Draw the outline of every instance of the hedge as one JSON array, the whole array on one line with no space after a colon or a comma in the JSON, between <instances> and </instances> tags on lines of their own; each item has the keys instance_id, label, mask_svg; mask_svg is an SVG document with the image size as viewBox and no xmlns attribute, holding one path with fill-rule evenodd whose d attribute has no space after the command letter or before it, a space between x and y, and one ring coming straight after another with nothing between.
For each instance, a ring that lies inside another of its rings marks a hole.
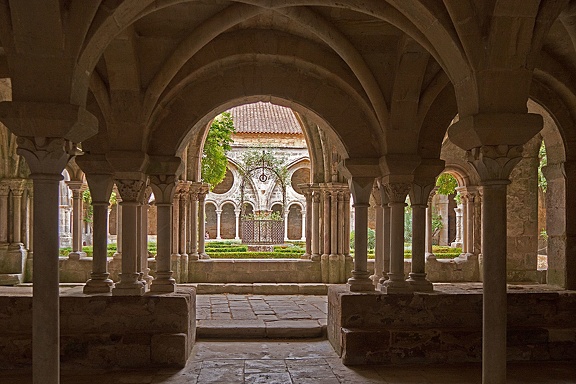
<instances>
[{"instance_id":1,"label":"hedge","mask_svg":"<svg viewBox=\"0 0 576 384\"><path fill-rule=\"evenodd\" d=\"M301 257L302 253L292 253L270 252L213 252L207 254L213 259L252 259L259 259L257 258L266 259L291 258L297 259Z\"/></svg>"},{"instance_id":2,"label":"hedge","mask_svg":"<svg viewBox=\"0 0 576 384\"><path fill-rule=\"evenodd\" d=\"M207 253L210 252L221 252L219 253L228 252L247 252L248 248L247 246L241 246L217 247L213 247L209 246L211 247L206 247L205 250Z\"/></svg>"}]
</instances>

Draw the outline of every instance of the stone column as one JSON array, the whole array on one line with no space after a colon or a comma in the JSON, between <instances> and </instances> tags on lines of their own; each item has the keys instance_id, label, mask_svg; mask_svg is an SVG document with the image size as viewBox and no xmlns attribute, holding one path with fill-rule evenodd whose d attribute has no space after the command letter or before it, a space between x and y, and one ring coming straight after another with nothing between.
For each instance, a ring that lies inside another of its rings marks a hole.
<instances>
[{"instance_id":1,"label":"stone column","mask_svg":"<svg viewBox=\"0 0 576 384\"><path fill-rule=\"evenodd\" d=\"M429 258L435 258L433 251L433 217L432 204L433 198L437 192L433 189L428 198L426 212L426 261Z\"/></svg>"},{"instance_id":2,"label":"stone column","mask_svg":"<svg viewBox=\"0 0 576 384\"><path fill-rule=\"evenodd\" d=\"M332 186L330 206L330 240L329 269L329 283L340 283L340 258L338 254L338 190L333 186Z\"/></svg>"},{"instance_id":3,"label":"stone column","mask_svg":"<svg viewBox=\"0 0 576 384\"><path fill-rule=\"evenodd\" d=\"M221 219L222 209L217 209L215 210L216 216L216 238L217 240L221 240Z\"/></svg>"},{"instance_id":4,"label":"stone column","mask_svg":"<svg viewBox=\"0 0 576 384\"><path fill-rule=\"evenodd\" d=\"M380 196L379 185L374 185L373 194L376 204L375 208L376 214L375 243L374 275L370 276L376 287L383 276L384 264L384 225L382 201Z\"/></svg>"},{"instance_id":5,"label":"stone column","mask_svg":"<svg viewBox=\"0 0 576 384\"><path fill-rule=\"evenodd\" d=\"M465 187L460 187L456 189L460 193L461 199L461 230L462 230L461 234L462 252L462 256L469 252L468 236L468 209L467 211L468 205L468 196L467 191Z\"/></svg>"},{"instance_id":6,"label":"stone column","mask_svg":"<svg viewBox=\"0 0 576 384\"><path fill-rule=\"evenodd\" d=\"M387 190L385 186L380 181L378 182L382 209L382 245L383 263L382 276L378 282L377 289L382 290L382 286L386 280L388 280L388 275L390 271L390 235L391 231L390 226L390 214L389 199Z\"/></svg>"},{"instance_id":7,"label":"stone column","mask_svg":"<svg viewBox=\"0 0 576 384\"><path fill-rule=\"evenodd\" d=\"M11 180L10 186L12 193L13 219L12 231L11 238L11 243L18 248L22 248L22 234L21 230L22 224L22 199L24 191L24 186L21 180Z\"/></svg>"},{"instance_id":8,"label":"stone column","mask_svg":"<svg viewBox=\"0 0 576 384\"><path fill-rule=\"evenodd\" d=\"M368 208L374 180L374 177L351 177L349 181L352 194L354 199L355 217L355 246L354 269L352 272L352 276L348 281L349 290L355 292L370 291L374 291L374 286L367 270L368 220Z\"/></svg>"},{"instance_id":9,"label":"stone column","mask_svg":"<svg viewBox=\"0 0 576 384\"><path fill-rule=\"evenodd\" d=\"M482 217L483 290L483 383L504 383L506 379L506 360L507 292L506 284L507 228L507 211L506 207L508 178L513 168L521 160L522 146L485 146L473 149L467 152L468 160L477 171L480 177L483 194Z\"/></svg>"},{"instance_id":10,"label":"stone column","mask_svg":"<svg viewBox=\"0 0 576 384\"><path fill-rule=\"evenodd\" d=\"M82 204L82 193L85 189L83 181L79 180L80 181L66 181L66 183L72 192L72 252L67 256L71 259L77 260L81 257L85 257L86 255L82 250L82 213L83 209Z\"/></svg>"},{"instance_id":11,"label":"stone column","mask_svg":"<svg viewBox=\"0 0 576 384\"><path fill-rule=\"evenodd\" d=\"M305 209L301 209L301 218L302 216L301 223L301 236L300 241L306 241L306 234L307 218L306 211Z\"/></svg>"},{"instance_id":12,"label":"stone column","mask_svg":"<svg viewBox=\"0 0 576 384\"><path fill-rule=\"evenodd\" d=\"M188 263L189 257L187 253L187 231L188 227L187 220L188 216L187 212L190 185L186 182L182 182L177 186L180 198L179 221L179 243L180 265L180 282L187 282L188 278Z\"/></svg>"},{"instance_id":13,"label":"stone column","mask_svg":"<svg viewBox=\"0 0 576 384\"><path fill-rule=\"evenodd\" d=\"M139 252L137 240L137 234L139 229L137 223L137 213L145 186L144 176L140 179L116 179L116 183L119 192L122 198L120 205L122 209L122 270L119 281L112 290L113 295L142 295L144 292L144 285L138 280L139 276L139 272L137 269L137 256Z\"/></svg>"},{"instance_id":14,"label":"stone column","mask_svg":"<svg viewBox=\"0 0 576 384\"><path fill-rule=\"evenodd\" d=\"M8 198L10 190L9 186L3 179L0 183L0 243L8 243L8 230L9 226L8 215Z\"/></svg>"},{"instance_id":15,"label":"stone column","mask_svg":"<svg viewBox=\"0 0 576 384\"><path fill-rule=\"evenodd\" d=\"M190 233L190 237L191 251L189 255L189 260L199 260L198 245L198 238L199 234L198 229L198 199L197 186L193 183L191 187L190 198L190 208L191 212L190 216L191 220L190 225L191 229ZM237 228L237 234L238 232L238 226Z\"/></svg>"},{"instance_id":16,"label":"stone column","mask_svg":"<svg viewBox=\"0 0 576 384\"><path fill-rule=\"evenodd\" d=\"M111 174L96 174L86 173L86 179L91 192L93 211L93 221L94 225L93 232L93 258L92 271L89 279L83 289L84 294L103 293L110 293L114 284L109 277L107 266L107 258L109 202L113 186L113 179Z\"/></svg>"},{"instance_id":17,"label":"stone column","mask_svg":"<svg viewBox=\"0 0 576 384\"><path fill-rule=\"evenodd\" d=\"M141 201L140 212L141 223L140 228L140 247L141 268L142 280L145 285L146 290L150 289L151 284L153 277L149 275L150 269L148 265L148 216L149 202L152 191L148 185L145 190Z\"/></svg>"},{"instance_id":18,"label":"stone column","mask_svg":"<svg viewBox=\"0 0 576 384\"><path fill-rule=\"evenodd\" d=\"M240 222L240 216L241 212L240 208L236 208L234 209L235 217L235 240L240 240L239 234Z\"/></svg>"},{"instance_id":19,"label":"stone column","mask_svg":"<svg viewBox=\"0 0 576 384\"><path fill-rule=\"evenodd\" d=\"M341 190L338 191L337 203L338 227L337 236L338 238L337 251L339 263L339 278L338 283L345 283L347 278L346 273L346 258L344 252L344 243L347 241L349 244L349 238L347 239L344 238L345 229L344 227L346 222L345 218L344 201L344 194L347 193L348 188L344 185Z\"/></svg>"},{"instance_id":20,"label":"stone column","mask_svg":"<svg viewBox=\"0 0 576 384\"><path fill-rule=\"evenodd\" d=\"M172 215L172 227L171 234L172 232L171 245L171 270L173 271L175 280L181 283L180 276L180 264L179 243L179 239L180 227L179 229L180 217L179 219L180 214L179 210L180 204L180 195L178 191L173 194ZM178 182L175 187L178 188Z\"/></svg>"},{"instance_id":21,"label":"stone column","mask_svg":"<svg viewBox=\"0 0 576 384\"><path fill-rule=\"evenodd\" d=\"M284 212L284 241L288 241L288 221L289 209L285 209Z\"/></svg>"},{"instance_id":22,"label":"stone column","mask_svg":"<svg viewBox=\"0 0 576 384\"><path fill-rule=\"evenodd\" d=\"M172 220L172 206L174 199L174 195L176 180L175 175L150 175L151 187L154 194L157 207L157 252L156 259L157 263L156 270L156 277L152 282L151 287L151 291L155 293L171 293L175 292L176 284L171 267L171 250L173 221Z\"/></svg>"},{"instance_id":23,"label":"stone column","mask_svg":"<svg viewBox=\"0 0 576 384\"><path fill-rule=\"evenodd\" d=\"M205 220L205 198L207 193L209 189L207 184L203 184L200 189L198 196L199 207L198 208L199 213L198 217L199 235L199 251L198 249L200 259L209 259L209 257L206 253L205 248Z\"/></svg>"},{"instance_id":24,"label":"stone column","mask_svg":"<svg viewBox=\"0 0 576 384\"><path fill-rule=\"evenodd\" d=\"M113 190L116 196L116 251L113 256L114 259L121 259L122 253L122 208L120 204L123 201L118 191L116 184L115 183Z\"/></svg>"},{"instance_id":25,"label":"stone column","mask_svg":"<svg viewBox=\"0 0 576 384\"><path fill-rule=\"evenodd\" d=\"M320 194L319 190L315 190L312 197L313 201L312 206L313 207L312 214L312 226L311 257L310 257L312 261L320 261L321 256L319 252L320 236L320 227L319 223L320 219Z\"/></svg>"},{"instance_id":26,"label":"stone column","mask_svg":"<svg viewBox=\"0 0 576 384\"><path fill-rule=\"evenodd\" d=\"M303 259L310 259L312 254L312 224L313 216L312 211L313 209L311 184L298 184L301 190L305 197L305 209L302 213L303 217L303 240L305 240L305 253L300 257Z\"/></svg>"},{"instance_id":27,"label":"stone column","mask_svg":"<svg viewBox=\"0 0 576 384\"><path fill-rule=\"evenodd\" d=\"M452 247L462 247L462 214L462 205L458 203L458 207L454 208L455 213L456 231L455 239L451 244Z\"/></svg>"},{"instance_id":28,"label":"stone column","mask_svg":"<svg viewBox=\"0 0 576 384\"><path fill-rule=\"evenodd\" d=\"M53 384L59 383L60 370L59 365L60 350L59 297L59 257L58 259L59 241L58 232L59 182L62 178L61 174L70 157L68 153L70 146L68 142L61 138L46 138L18 137L18 154L24 157L31 171L30 177L33 181L34 194L35 198L33 203L35 216L34 225L34 243L43 245L36 250L36 254L33 260L33 270L37 271L33 285L32 310L32 336L34 347L32 351L33 373L34 383L42 383Z\"/></svg>"},{"instance_id":29,"label":"stone column","mask_svg":"<svg viewBox=\"0 0 576 384\"><path fill-rule=\"evenodd\" d=\"M405 201L408 193L411 187L411 183L395 183L386 184L389 198L390 216L390 225L391 229L390 236L390 272L388 273L389 279L384 282L381 287L382 292L389 293L410 293L414 291L409 283L405 281L404 270L404 208L406 205Z\"/></svg>"},{"instance_id":30,"label":"stone column","mask_svg":"<svg viewBox=\"0 0 576 384\"><path fill-rule=\"evenodd\" d=\"M412 258L411 271L409 275L408 282L412 287L414 291L425 292L433 291L433 284L426 278L425 265L425 255L426 249L425 245L426 239L426 213L427 205L430 193L434 186L434 183L422 185L415 181L412 186L410 193L410 198L412 210Z\"/></svg>"},{"instance_id":31,"label":"stone column","mask_svg":"<svg viewBox=\"0 0 576 384\"><path fill-rule=\"evenodd\" d=\"M475 201L477 198L477 192L472 190L468 187L467 196L467 203L466 207L467 213L467 231L466 235L467 239L467 254L475 254L474 245L474 234L475 230L474 226L475 218Z\"/></svg>"},{"instance_id":32,"label":"stone column","mask_svg":"<svg viewBox=\"0 0 576 384\"><path fill-rule=\"evenodd\" d=\"M330 197L331 191L326 188L328 187L324 186L322 187L323 207L323 219L322 254L322 259L327 259L330 253L331 238L330 235L331 231L330 216L331 213L330 208Z\"/></svg>"}]
</instances>

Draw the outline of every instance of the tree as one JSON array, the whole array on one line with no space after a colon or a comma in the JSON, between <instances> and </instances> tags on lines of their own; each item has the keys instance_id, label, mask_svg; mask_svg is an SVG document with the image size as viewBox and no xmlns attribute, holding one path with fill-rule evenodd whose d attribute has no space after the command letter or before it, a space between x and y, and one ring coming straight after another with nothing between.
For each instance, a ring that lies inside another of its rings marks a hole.
<instances>
[{"instance_id":1,"label":"tree","mask_svg":"<svg viewBox=\"0 0 576 384\"><path fill-rule=\"evenodd\" d=\"M231 148L230 143L233 141L231 136L235 131L232 117L230 113L224 112L213 120L204 144L204 148L201 167L201 172L202 180L210 184L211 191L217 185L224 180L228 162L226 154Z\"/></svg>"}]
</instances>

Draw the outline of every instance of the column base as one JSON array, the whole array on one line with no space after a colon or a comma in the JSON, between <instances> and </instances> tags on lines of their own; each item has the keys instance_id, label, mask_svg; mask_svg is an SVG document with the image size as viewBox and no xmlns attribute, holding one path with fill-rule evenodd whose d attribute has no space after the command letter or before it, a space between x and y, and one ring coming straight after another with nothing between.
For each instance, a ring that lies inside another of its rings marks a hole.
<instances>
[{"instance_id":1,"label":"column base","mask_svg":"<svg viewBox=\"0 0 576 384\"><path fill-rule=\"evenodd\" d=\"M150 292L157 293L174 293L176 290L176 281L172 278L166 279L162 279L159 277L153 281L150 290Z\"/></svg>"},{"instance_id":2,"label":"column base","mask_svg":"<svg viewBox=\"0 0 576 384\"><path fill-rule=\"evenodd\" d=\"M199 259L210 259L210 256L208 254L204 253L200 253L199 255Z\"/></svg>"},{"instance_id":3,"label":"column base","mask_svg":"<svg viewBox=\"0 0 576 384\"><path fill-rule=\"evenodd\" d=\"M436 256L432 253L425 253L425 260L428 261L430 259L436 260Z\"/></svg>"},{"instance_id":4,"label":"column base","mask_svg":"<svg viewBox=\"0 0 576 384\"><path fill-rule=\"evenodd\" d=\"M311 259L311 255L307 253L306 253L302 255L301 254L301 259L305 260L310 259Z\"/></svg>"},{"instance_id":5,"label":"column base","mask_svg":"<svg viewBox=\"0 0 576 384\"><path fill-rule=\"evenodd\" d=\"M145 294L145 286L142 281L137 280L138 276L138 273L131 273L125 274L121 273L120 275L121 281L115 284L115 286L112 290L112 294L116 296L139 296Z\"/></svg>"},{"instance_id":6,"label":"column base","mask_svg":"<svg viewBox=\"0 0 576 384\"><path fill-rule=\"evenodd\" d=\"M192 261L199 260L199 253L195 251L193 252L192 252L188 255L189 257L189 261Z\"/></svg>"},{"instance_id":7,"label":"column base","mask_svg":"<svg viewBox=\"0 0 576 384\"><path fill-rule=\"evenodd\" d=\"M321 259L321 255L319 254L312 254L310 257L311 260L314 261L320 261Z\"/></svg>"},{"instance_id":8,"label":"column base","mask_svg":"<svg viewBox=\"0 0 576 384\"><path fill-rule=\"evenodd\" d=\"M117 252L113 254L113 259L120 259L122 258L122 254L121 252Z\"/></svg>"},{"instance_id":9,"label":"column base","mask_svg":"<svg viewBox=\"0 0 576 384\"><path fill-rule=\"evenodd\" d=\"M410 285L415 292L433 292L434 288L432 283L426 279L426 273L410 273L409 275L410 277L406 280Z\"/></svg>"},{"instance_id":10,"label":"column base","mask_svg":"<svg viewBox=\"0 0 576 384\"><path fill-rule=\"evenodd\" d=\"M87 255L85 252L77 251L79 252L71 252L68 254L68 258L71 260L80 260L80 258L84 258L88 256Z\"/></svg>"},{"instance_id":11,"label":"column base","mask_svg":"<svg viewBox=\"0 0 576 384\"><path fill-rule=\"evenodd\" d=\"M391 294L412 294L414 291L411 285L407 281L403 280L393 280L389 279L384 282L380 287L380 291L384 293Z\"/></svg>"},{"instance_id":12,"label":"column base","mask_svg":"<svg viewBox=\"0 0 576 384\"><path fill-rule=\"evenodd\" d=\"M102 279L92 278L87 281L83 289L83 294L111 293L114 286L114 282L110 279L106 279L108 278Z\"/></svg>"},{"instance_id":13,"label":"column base","mask_svg":"<svg viewBox=\"0 0 576 384\"><path fill-rule=\"evenodd\" d=\"M362 292L375 291L373 281L369 277L368 272L360 272L352 271L352 277L348 279L347 283L350 291L353 292Z\"/></svg>"}]
</instances>

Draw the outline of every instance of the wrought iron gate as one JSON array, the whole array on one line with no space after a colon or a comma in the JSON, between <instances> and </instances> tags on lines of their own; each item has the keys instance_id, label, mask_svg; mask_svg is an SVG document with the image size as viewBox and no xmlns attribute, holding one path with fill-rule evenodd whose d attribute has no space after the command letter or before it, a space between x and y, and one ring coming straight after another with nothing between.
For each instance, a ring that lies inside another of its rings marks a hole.
<instances>
[{"instance_id":1,"label":"wrought iron gate","mask_svg":"<svg viewBox=\"0 0 576 384\"><path fill-rule=\"evenodd\" d=\"M247 244L280 244L284 242L284 220L242 220L242 243Z\"/></svg>"}]
</instances>

